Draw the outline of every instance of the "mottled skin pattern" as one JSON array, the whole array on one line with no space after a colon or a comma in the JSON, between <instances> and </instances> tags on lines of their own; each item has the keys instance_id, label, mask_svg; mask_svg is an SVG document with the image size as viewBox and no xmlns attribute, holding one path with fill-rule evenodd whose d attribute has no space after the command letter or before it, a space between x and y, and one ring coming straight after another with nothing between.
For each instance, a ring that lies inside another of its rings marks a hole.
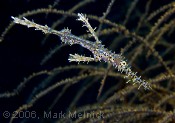
<instances>
[{"instance_id":1,"label":"mottled skin pattern","mask_svg":"<svg viewBox=\"0 0 175 123\"><path fill-rule=\"evenodd\" d=\"M142 80L140 76L138 77L136 72L132 72L129 65L127 64L122 55L113 53L106 48L103 47L105 46L100 43L93 42L79 38L79 37L72 35L70 30L68 29L63 29L61 32L65 35L61 36L60 35L62 42L69 44L69 45L78 44L92 52L92 53L94 57L95 61L103 61L111 64L116 68L122 73L123 71L126 75L125 79L126 78L130 79L129 80L127 83L131 81L133 84L137 83L141 85L137 88L139 89L142 85L144 88L145 89L151 89L150 85L144 80Z\"/></svg>"},{"instance_id":2,"label":"mottled skin pattern","mask_svg":"<svg viewBox=\"0 0 175 123\"><path fill-rule=\"evenodd\" d=\"M54 34L60 37L62 42L70 45L77 44L78 44L92 52L94 61L103 61L111 64L116 68L122 73L124 72L126 76L124 77L127 78L128 78L127 84L128 82L132 82L134 84L138 83L139 85L138 90L142 85L144 88L145 89L151 89L149 83L144 80L142 80L140 76L138 77L136 72L131 71L130 67L127 63L125 59L121 54L117 54L113 53L106 48L103 47L105 46L100 43L102 42L94 42L87 40L83 39L72 34L71 35L71 30L67 29L64 29L60 31L54 30L48 27L47 25L43 26L35 23L25 18L21 19L13 17L11 18L15 20L13 21L18 24L24 25L28 27L34 27L36 31L37 30L41 30L43 33L48 34ZM78 62L78 59L77 60Z\"/></svg>"}]
</instances>

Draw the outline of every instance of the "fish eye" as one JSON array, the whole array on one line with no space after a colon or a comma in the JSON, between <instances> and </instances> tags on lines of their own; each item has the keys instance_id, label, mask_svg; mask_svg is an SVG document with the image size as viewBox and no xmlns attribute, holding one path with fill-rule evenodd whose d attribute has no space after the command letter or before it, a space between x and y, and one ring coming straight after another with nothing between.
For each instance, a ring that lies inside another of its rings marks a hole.
<instances>
[{"instance_id":1,"label":"fish eye","mask_svg":"<svg viewBox=\"0 0 175 123\"><path fill-rule=\"evenodd\" d=\"M123 62L120 62L121 67L122 66L126 66L126 62L125 61L121 61Z\"/></svg>"}]
</instances>

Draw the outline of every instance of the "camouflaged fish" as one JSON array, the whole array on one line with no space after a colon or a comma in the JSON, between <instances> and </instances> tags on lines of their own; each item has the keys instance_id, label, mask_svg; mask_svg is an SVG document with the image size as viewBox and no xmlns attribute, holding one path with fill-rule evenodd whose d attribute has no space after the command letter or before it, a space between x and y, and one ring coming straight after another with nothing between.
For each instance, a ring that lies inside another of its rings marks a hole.
<instances>
[{"instance_id":1,"label":"camouflaged fish","mask_svg":"<svg viewBox=\"0 0 175 123\"><path fill-rule=\"evenodd\" d=\"M128 79L127 83L130 82L134 84L139 84L138 90L142 85L144 88L145 89L151 89L150 84L141 78L141 76L137 76L137 72L133 72L130 67L127 63L125 59L121 54L117 54L114 52L109 51L108 49L104 47L95 34L95 29L92 28L88 21L88 17L87 19L86 16L82 14L78 14L78 18L79 17L77 20L81 21L85 24L83 26L87 27L92 37L93 36L94 37L96 41L94 42L80 38L80 37L73 35L69 29L64 29L60 31L54 30L48 27L47 25L43 26L35 23L25 18L21 19L14 17L12 17L15 23L27 26L28 27L34 27L36 31L37 30L40 30L46 34L54 34L60 37L61 41L64 43L71 45L78 44L92 52L93 56L94 57L88 57L76 54L70 54L69 59L67 59L71 62L74 61L79 62L84 61L82 62L99 61L103 61L111 64L120 72L125 74L126 76L124 77Z\"/></svg>"}]
</instances>

